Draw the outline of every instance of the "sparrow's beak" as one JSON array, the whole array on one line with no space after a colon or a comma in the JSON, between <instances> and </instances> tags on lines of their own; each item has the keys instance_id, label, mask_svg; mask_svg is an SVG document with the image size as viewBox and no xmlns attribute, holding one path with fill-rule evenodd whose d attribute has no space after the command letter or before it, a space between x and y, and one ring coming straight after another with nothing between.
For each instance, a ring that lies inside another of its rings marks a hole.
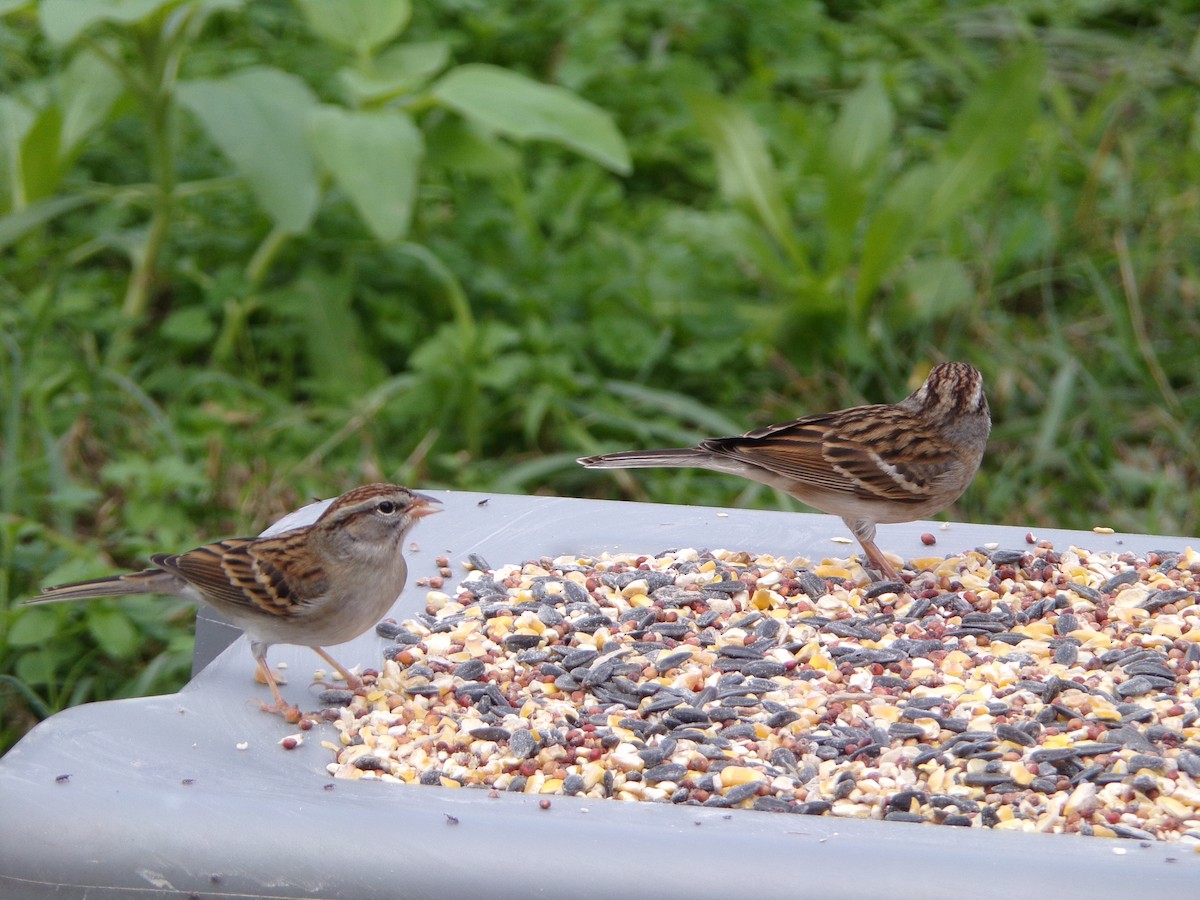
<instances>
[{"instance_id":1,"label":"sparrow's beak","mask_svg":"<svg viewBox=\"0 0 1200 900\"><path fill-rule=\"evenodd\" d=\"M412 518L416 519L440 512L441 500L422 493L412 492L413 500L408 509L408 515Z\"/></svg>"}]
</instances>

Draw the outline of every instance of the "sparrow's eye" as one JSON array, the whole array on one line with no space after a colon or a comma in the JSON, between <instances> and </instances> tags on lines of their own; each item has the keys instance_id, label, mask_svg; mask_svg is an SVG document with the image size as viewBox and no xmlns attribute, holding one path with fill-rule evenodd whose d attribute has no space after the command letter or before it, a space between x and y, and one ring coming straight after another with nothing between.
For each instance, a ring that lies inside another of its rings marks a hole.
<instances>
[{"instance_id":1,"label":"sparrow's eye","mask_svg":"<svg viewBox=\"0 0 1200 900\"><path fill-rule=\"evenodd\" d=\"M397 512L398 508L397 504L395 502L388 500L384 500L379 503L377 507L378 511L385 515L391 515Z\"/></svg>"}]
</instances>

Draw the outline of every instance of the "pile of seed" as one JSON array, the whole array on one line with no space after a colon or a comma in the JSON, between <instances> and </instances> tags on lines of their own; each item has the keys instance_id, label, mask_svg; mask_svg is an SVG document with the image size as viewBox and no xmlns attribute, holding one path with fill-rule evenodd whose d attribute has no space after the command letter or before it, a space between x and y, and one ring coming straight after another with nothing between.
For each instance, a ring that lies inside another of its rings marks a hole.
<instances>
[{"instance_id":1,"label":"pile of seed","mask_svg":"<svg viewBox=\"0 0 1200 900\"><path fill-rule=\"evenodd\" d=\"M429 591L426 611L403 623L384 622L378 632L396 642L368 690L327 713L341 733L329 771L339 777L813 814L1200 843L1200 553L1101 554L1075 548L1059 552L1045 542L1022 550L983 548L954 557L912 560L902 582L872 583L855 561L830 560L817 564L743 552L676 550L653 556L562 557L491 569L480 559L454 592Z\"/></svg>"}]
</instances>

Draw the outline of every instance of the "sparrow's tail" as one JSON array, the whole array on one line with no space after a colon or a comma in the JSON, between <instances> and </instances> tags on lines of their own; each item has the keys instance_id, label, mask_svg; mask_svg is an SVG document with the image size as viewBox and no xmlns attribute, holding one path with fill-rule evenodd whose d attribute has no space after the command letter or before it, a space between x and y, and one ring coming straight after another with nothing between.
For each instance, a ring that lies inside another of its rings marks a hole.
<instances>
[{"instance_id":1,"label":"sparrow's tail","mask_svg":"<svg viewBox=\"0 0 1200 900\"><path fill-rule=\"evenodd\" d=\"M635 451L627 451L582 458L577 461L582 465L591 468L619 468L692 467L705 468L712 455L702 450L687 448Z\"/></svg>"},{"instance_id":2,"label":"sparrow's tail","mask_svg":"<svg viewBox=\"0 0 1200 900\"><path fill-rule=\"evenodd\" d=\"M23 605L87 599L102 597L158 593L173 593L176 577L160 569L148 569L140 572L45 588L40 596L24 600Z\"/></svg>"}]
</instances>

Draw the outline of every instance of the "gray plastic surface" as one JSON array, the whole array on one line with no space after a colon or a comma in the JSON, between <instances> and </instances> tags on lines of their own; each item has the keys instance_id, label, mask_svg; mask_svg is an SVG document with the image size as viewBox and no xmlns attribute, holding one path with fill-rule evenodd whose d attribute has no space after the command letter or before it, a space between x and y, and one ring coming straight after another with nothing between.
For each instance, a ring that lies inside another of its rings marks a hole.
<instances>
[{"instance_id":1,"label":"gray plastic surface","mask_svg":"<svg viewBox=\"0 0 1200 900\"><path fill-rule=\"evenodd\" d=\"M0 761L0 898L195 896L486 898L571 897L732 898L1054 898L1200 897L1200 855L1184 845L1073 837L560 797L542 810L537 796L331 779L324 769L333 757L320 741L336 737L331 726L313 728L300 748L285 752L277 742L296 729L257 709L267 690L254 683L247 641L240 637L176 695L90 704L59 713L35 728ZM392 612L398 619L423 608L425 592L410 581L435 572L434 557L445 552L455 566L473 551L495 566L546 556L622 551L655 552L683 545L814 556L847 556L858 548L829 541L849 533L838 519L819 515L443 492L444 513L423 521L413 536L420 550L409 551L410 585ZM950 554L989 542L1022 549L1027 528L914 523L880 528L879 545L907 557ZM1183 549L1189 539L1035 530L1039 538L1099 550ZM320 662L308 649L279 646L271 649L270 662L288 662L287 700L315 709L309 676ZM372 632L332 651L345 665L379 666L386 642ZM198 653L222 644L221 626L207 616L199 625ZM937 547L923 547L918 536L927 530L938 537Z\"/></svg>"}]
</instances>

